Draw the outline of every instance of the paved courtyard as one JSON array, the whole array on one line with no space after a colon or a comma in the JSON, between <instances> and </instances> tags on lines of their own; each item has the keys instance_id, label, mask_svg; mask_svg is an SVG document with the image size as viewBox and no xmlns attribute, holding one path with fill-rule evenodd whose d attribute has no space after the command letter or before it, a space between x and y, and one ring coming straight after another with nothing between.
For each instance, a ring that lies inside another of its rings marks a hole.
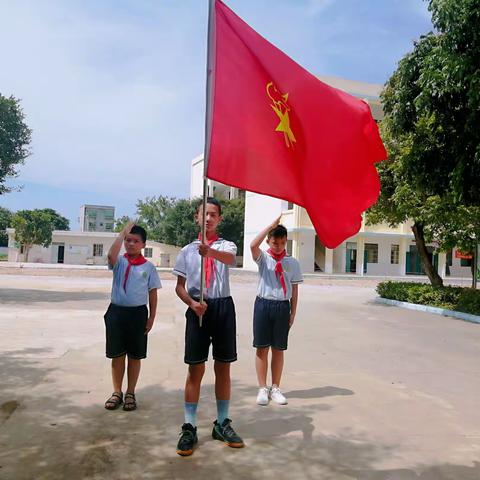
<instances>
[{"instance_id":1,"label":"paved courtyard","mask_svg":"<svg viewBox=\"0 0 480 480\"><path fill-rule=\"evenodd\" d=\"M237 308L239 361L233 366L233 395L231 413L235 427L246 441L246 449L232 450L211 439L210 433L215 414L212 365L209 361L199 408L199 446L191 458L179 458L174 451L182 421L182 390L186 369L183 363L184 305L174 296L174 283L169 273L162 273L164 288L160 292L157 322L149 339L149 358L144 362L138 390L139 409L135 412L105 411L102 404L111 391L109 363L104 357L104 335L103 314L108 303L110 283L109 274L89 275L79 270L68 276L0 273L0 478L5 480L166 479L243 479L480 480L480 326L430 314L374 304L374 282L310 281L300 287L298 318L291 333L283 384L289 405L261 407L255 405L256 391L251 329L255 276L233 276L232 289Z\"/></svg>"}]
</instances>

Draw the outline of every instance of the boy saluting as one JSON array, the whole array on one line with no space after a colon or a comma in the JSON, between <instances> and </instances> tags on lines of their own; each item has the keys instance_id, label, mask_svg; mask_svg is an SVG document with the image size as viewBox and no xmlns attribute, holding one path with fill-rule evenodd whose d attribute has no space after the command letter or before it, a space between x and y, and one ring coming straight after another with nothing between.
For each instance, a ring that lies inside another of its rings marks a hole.
<instances>
[{"instance_id":1,"label":"boy saluting","mask_svg":"<svg viewBox=\"0 0 480 480\"><path fill-rule=\"evenodd\" d=\"M256 401L258 405L267 405L271 399L276 403L282 405L286 404L287 400L280 390L280 384L284 363L284 352L287 348L288 337L289 331L295 320L298 298L298 284L304 282L298 261L286 254L287 234L286 228L279 224L280 216L274 222L263 230L255 237L250 246L253 259L257 263L259 270L259 281L254 308L253 328L254 336L253 345L256 349L255 363L259 389ZM270 348L272 357L271 364L272 386L267 387L268 355ZM259 247L266 237L269 248L265 253Z\"/></svg>"},{"instance_id":2,"label":"boy saluting","mask_svg":"<svg viewBox=\"0 0 480 480\"><path fill-rule=\"evenodd\" d=\"M140 371L141 359L146 358L147 348L147 335L153 325L156 314L157 302L157 289L162 287L155 266L144 258L141 252L145 246L146 238L146 230L130 221L120 233L112 245L108 253L108 266L113 272L113 278L111 296L111 302L104 317L106 328L106 357L112 359L111 367L112 371L113 391L111 396L105 403L105 408L111 410L118 408L124 402L123 410L130 411L137 409L135 390ZM126 356L128 356L127 378L128 382L125 398L123 398L122 384L125 371ZM123 243L126 253L122 256L118 256Z\"/></svg>"}]
</instances>

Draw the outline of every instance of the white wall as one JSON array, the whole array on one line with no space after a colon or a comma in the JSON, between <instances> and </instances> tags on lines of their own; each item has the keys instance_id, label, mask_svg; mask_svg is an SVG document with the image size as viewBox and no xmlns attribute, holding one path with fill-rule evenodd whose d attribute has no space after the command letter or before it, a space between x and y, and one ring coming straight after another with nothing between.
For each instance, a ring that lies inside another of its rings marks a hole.
<instances>
[{"instance_id":1,"label":"white wall","mask_svg":"<svg viewBox=\"0 0 480 480\"><path fill-rule=\"evenodd\" d=\"M365 243L378 244L378 263L367 263L367 271L365 275L390 276L397 276L401 274L401 267L400 263L396 264L391 264L391 244L400 245L400 238L390 237L365 237Z\"/></svg>"},{"instance_id":2,"label":"white wall","mask_svg":"<svg viewBox=\"0 0 480 480\"><path fill-rule=\"evenodd\" d=\"M312 230L302 230L296 234L297 242L297 250L295 250L295 243L294 246L294 255L298 260L300 264L301 269L303 273L314 273L315 249L315 232L312 228Z\"/></svg>"},{"instance_id":3,"label":"white wall","mask_svg":"<svg viewBox=\"0 0 480 480\"><path fill-rule=\"evenodd\" d=\"M345 273L346 259L346 243L344 242L333 250L333 273Z\"/></svg>"},{"instance_id":4,"label":"white wall","mask_svg":"<svg viewBox=\"0 0 480 480\"><path fill-rule=\"evenodd\" d=\"M244 255L243 266L245 269L256 270L256 265L251 257L250 250L250 244L257 234L279 216L282 212L283 201L278 199L249 192L246 192L245 199L245 217L244 240ZM268 248L265 242L260 248L264 249Z\"/></svg>"},{"instance_id":5,"label":"white wall","mask_svg":"<svg viewBox=\"0 0 480 480\"><path fill-rule=\"evenodd\" d=\"M204 159L202 154L200 157L196 157L192 162L191 172L190 187L190 198L195 198L203 196L203 161L196 161L200 158Z\"/></svg>"},{"instance_id":6,"label":"white wall","mask_svg":"<svg viewBox=\"0 0 480 480\"><path fill-rule=\"evenodd\" d=\"M56 244L60 243L64 243L64 264L74 264L107 265L107 254L117 235L107 236L85 236L77 235L73 236L68 234L56 233L53 238L53 240ZM103 245L103 256L93 256L94 244L99 244ZM56 256L53 263L56 263Z\"/></svg>"},{"instance_id":7,"label":"white wall","mask_svg":"<svg viewBox=\"0 0 480 480\"><path fill-rule=\"evenodd\" d=\"M455 249L453 249L452 258L452 266L449 267L450 273L450 277L468 278L472 278L471 271L471 267L462 267L461 264L461 259L455 258Z\"/></svg>"},{"instance_id":8,"label":"white wall","mask_svg":"<svg viewBox=\"0 0 480 480\"><path fill-rule=\"evenodd\" d=\"M49 263L50 261L51 253L50 248L46 248L36 245L31 247L28 253L28 263ZM12 261L25 261L25 254L20 254L18 249L16 259Z\"/></svg>"},{"instance_id":9,"label":"white wall","mask_svg":"<svg viewBox=\"0 0 480 480\"><path fill-rule=\"evenodd\" d=\"M152 257L147 259L151 262L156 266L161 267L168 267L173 268L178 254L182 248L174 246L161 243L157 242L147 242L146 247L152 248Z\"/></svg>"}]
</instances>

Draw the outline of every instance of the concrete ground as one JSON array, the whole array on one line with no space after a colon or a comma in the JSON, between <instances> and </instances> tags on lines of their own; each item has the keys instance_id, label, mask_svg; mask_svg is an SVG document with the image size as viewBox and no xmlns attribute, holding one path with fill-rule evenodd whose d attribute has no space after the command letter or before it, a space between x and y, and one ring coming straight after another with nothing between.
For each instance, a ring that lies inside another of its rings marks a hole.
<instances>
[{"instance_id":1,"label":"concrete ground","mask_svg":"<svg viewBox=\"0 0 480 480\"><path fill-rule=\"evenodd\" d=\"M140 408L135 412L105 411L102 404L111 392L109 363L104 357L104 328L102 316L109 301L110 275L74 272L67 276L47 276L1 271L0 282L0 474L1 480L111 479L249 479L480 480L480 387L479 380L480 326L448 318L374 304L374 282L308 280L300 289L299 315L291 333L282 387L290 403L286 406L255 406L256 391L251 329L252 308L255 291L255 276L233 276L232 291L237 307L239 361L233 367L233 396L231 410L234 426L246 441L246 449L233 450L211 439L210 433L215 414L212 365L209 361L199 408L199 446L192 457L180 458L174 451L183 417L182 392L186 370L183 360L184 305L175 297L170 274L162 273L164 288L160 291L157 323L149 339L149 358L144 362L137 394Z\"/></svg>"}]
</instances>

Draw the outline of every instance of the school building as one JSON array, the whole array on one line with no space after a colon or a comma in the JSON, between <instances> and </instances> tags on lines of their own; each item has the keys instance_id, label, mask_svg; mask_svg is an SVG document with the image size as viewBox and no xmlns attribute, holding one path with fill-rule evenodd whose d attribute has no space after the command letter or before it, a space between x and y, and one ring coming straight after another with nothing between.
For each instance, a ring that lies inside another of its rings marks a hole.
<instances>
[{"instance_id":1,"label":"school building","mask_svg":"<svg viewBox=\"0 0 480 480\"><path fill-rule=\"evenodd\" d=\"M307 213L303 208L282 200L250 192L245 192L244 260L243 268L255 271L256 266L248 252L250 243L260 230L280 215L282 216L281 223L287 228L289 237L287 247L288 253L298 259L304 273L322 272L328 274L347 274L385 276L403 276L424 274L412 231L410 221L392 228L386 224L367 226L364 220L359 232L334 249L328 249L321 242L317 236ZM334 77L320 76L320 80L366 101L369 105L375 120L381 120L383 116L380 98L381 85L354 81ZM428 250L434 264L441 276L471 278L471 259L465 258L457 249L446 253L436 253L434 245L428 245ZM192 160L191 177L191 197L202 196L203 154ZM208 179L208 194L224 198L234 198L244 192Z\"/></svg>"},{"instance_id":2,"label":"school building","mask_svg":"<svg viewBox=\"0 0 480 480\"><path fill-rule=\"evenodd\" d=\"M68 264L73 265L107 265L107 253L119 233L105 232L94 232L68 231L54 230L52 234L52 242L49 247L34 245L28 253L28 263ZM174 246L147 240L143 255L156 266L172 268L181 248ZM8 262L26 262L26 256L21 245L15 239L15 229L7 227L8 241Z\"/></svg>"}]
</instances>

